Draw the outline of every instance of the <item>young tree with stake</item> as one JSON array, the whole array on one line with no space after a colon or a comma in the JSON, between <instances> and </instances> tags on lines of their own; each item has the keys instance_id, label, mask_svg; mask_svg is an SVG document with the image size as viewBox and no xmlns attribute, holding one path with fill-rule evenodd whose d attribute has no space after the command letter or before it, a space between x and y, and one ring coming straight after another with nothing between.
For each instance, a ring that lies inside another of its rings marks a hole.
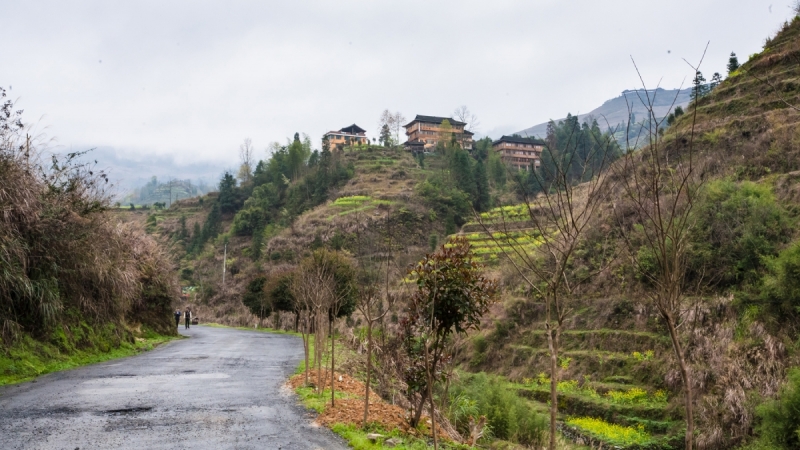
<instances>
[{"instance_id":1,"label":"young tree with stake","mask_svg":"<svg viewBox=\"0 0 800 450\"><path fill-rule=\"evenodd\" d=\"M426 401L430 401L431 424L436 447L436 430L435 411L432 393L440 366L446 357L447 341L454 333L463 333L479 326L482 317L494 300L497 289L496 282L485 277L481 272L482 266L473 260L468 241L463 238L455 238L447 245L427 256L410 270L409 276L416 280L417 289L411 296L402 323L405 345L412 360L423 360L416 373L405 371L413 380L412 393L418 393L420 397L416 401L411 397L414 408L411 425L417 427Z\"/></svg>"}]
</instances>

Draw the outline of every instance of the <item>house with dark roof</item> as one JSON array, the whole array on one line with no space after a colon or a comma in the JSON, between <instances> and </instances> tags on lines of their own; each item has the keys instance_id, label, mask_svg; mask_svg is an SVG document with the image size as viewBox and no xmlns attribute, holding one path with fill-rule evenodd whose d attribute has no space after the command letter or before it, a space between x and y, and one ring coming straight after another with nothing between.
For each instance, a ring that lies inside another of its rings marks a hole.
<instances>
[{"instance_id":1,"label":"house with dark roof","mask_svg":"<svg viewBox=\"0 0 800 450\"><path fill-rule=\"evenodd\" d=\"M541 154L546 144L543 140L515 135L511 136L503 136L492 143L493 150L500 154L503 161L515 168L521 170L531 170L541 165Z\"/></svg>"},{"instance_id":2,"label":"house with dark roof","mask_svg":"<svg viewBox=\"0 0 800 450\"><path fill-rule=\"evenodd\" d=\"M323 147L326 140L330 150L338 149L340 150L346 147L368 144L369 140L366 136L366 130L363 129L355 124L353 124L336 131L328 131L323 137Z\"/></svg>"},{"instance_id":3,"label":"house with dark roof","mask_svg":"<svg viewBox=\"0 0 800 450\"><path fill-rule=\"evenodd\" d=\"M406 130L407 141L404 145L406 149L417 152L421 148L425 151L429 151L434 148L441 140L449 140L454 138L464 149L472 149L473 141L473 133L466 129L467 124L449 117L444 117L420 115L416 115L415 119L403 126ZM442 127L446 120L451 127Z\"/></svg>"}]
</instances>

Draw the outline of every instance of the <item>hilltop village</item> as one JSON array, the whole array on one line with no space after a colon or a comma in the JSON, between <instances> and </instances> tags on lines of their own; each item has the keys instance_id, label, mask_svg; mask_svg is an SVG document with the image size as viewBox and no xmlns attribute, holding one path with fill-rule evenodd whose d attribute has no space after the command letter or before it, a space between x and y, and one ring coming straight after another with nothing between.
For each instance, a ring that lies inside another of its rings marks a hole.
<instances>
[{"instance_id":1,"label":"hilltop village","mask_svg":"<svg viewBox=\"0 0 800 450\"><path fill-rule=\"evenodd\" d=\"M626 91L603 107L625 106L624 115L607 115L624 126L602 126L589 114L549 121L535 138L526 133L478 138L466 107L448 117L417 115L411 120L384 110L375 136L356 124L323 134L320 147L301 132L257 155L249 138L239 146L239 167L222 172L215 190L207 192L186 181L150 182L137 198L159 199L158 206L111 204L105 173L72 158L35 159L19 110L6 100L0 115L0 383L15 385L0 391L0 448L8 438L21 449L40 437L118 443L133 437L144 446L169 440L170 420L208 439L205 446L307 448L631 450L799 449L800 441L800 34L798 14L743 63L732 52L725 77L716 72L708 84L697 68L689 91L640 90ZM28 381L47 373L145 352L137 356Z\"/></svg>"}]
</instances>

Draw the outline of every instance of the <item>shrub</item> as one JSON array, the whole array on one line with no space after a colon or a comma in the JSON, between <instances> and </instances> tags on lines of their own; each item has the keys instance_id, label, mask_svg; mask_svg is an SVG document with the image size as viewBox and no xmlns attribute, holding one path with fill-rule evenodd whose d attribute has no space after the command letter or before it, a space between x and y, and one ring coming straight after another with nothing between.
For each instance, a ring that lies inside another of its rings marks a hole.
<instances>
[{"instance_id":1,"label":"shrub","mask_svg":"<svg viewBox=\"0 0 800 450\"><path fill-rule=\"evenodd\" d=\"M757 281L764 266L764 258L776 255L779 246L786 241L786 237L790 235L791 225L787 211L776 200L771 187L747 181L736 183L730 180L719 180L707 183L702 198L696 210L697 226L692 237L693 247L690 264L693 277L708 276L709 272L722 287L747 282Z\"/></svg>"},{"instance_id":2,"label":"shrub","mask_svg":"<svg viewBox=\"0 0 800 450\"><path fill-rule=\"evenodd\" d=\"M783 304L789 309L800 310L800 241L796 241L779 253L778 257L767 259L767 263L769 271L764 278L764 287L761 294L763 299L771 303Z\"/></svg>"},{"instance_id":3,"label":"shrub","mask_svg":"<svg viewBox=\"0 0 800 450\"><path fill-rule=\"evenodd\" d=\"M777 398L764 403L757 408L757 417L761 420L755 429L758 435L758 442L763 448L784 449L795 449L800 448L800 369L796 368L789 371L786 384L781 389Z\"/></svg>"},{"instance_id":4,"label":"shrub","mask_svg":"<svg viewBox=\"0 0 800 450\"><path fill-rule=\"evenodd\" d=\"M485 415L493 436L499 439L508 440L527 446L544 445L547 423L546 419L537 413L528 405L527 401L517 396L513 390L507 388L506 383L499 378L480 373L473 375L464 375L459 383L451 386L450 393L451 401L458 399L459 403L470 405L470 401L474 402L474 409L469 410L476 416ZM457 417L453 417L455 426L463 432L466 428L466 421L470 418L464 414Z\"/></svg>"}]
</instances>

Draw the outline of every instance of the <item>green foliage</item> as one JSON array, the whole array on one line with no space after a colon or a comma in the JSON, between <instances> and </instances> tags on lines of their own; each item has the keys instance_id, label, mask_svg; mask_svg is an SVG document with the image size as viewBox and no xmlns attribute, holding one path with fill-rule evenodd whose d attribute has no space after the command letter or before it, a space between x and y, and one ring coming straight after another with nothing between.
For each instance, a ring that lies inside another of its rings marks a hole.
<instances>
[{"instance_id":1,"label":"green foliage","mask_svg":"<svg viewBox=\"0 0 800 450\"><path fill-rule=\"evenodd\" d=\"M468 435L467 429L469 417L486 416L491 433L495 438L512 441L526 446L533 447L545 445L547 420L530 407L526 400L516 395L501 378L480 373L472 375L463 374L459 381L450 386L450 403L460 407L448 411L451 421L459 431Z\"/></svg>"},{"instance_id":2,"label":"green foliage","mask_svg":"<svg viewBox=\"0 0 800 450\"><path fill-rule=\"evenodd\" d=\"M689 280L712 275L712 280L724 287L758 280L763 269L765 259L776 255L778 248L790 236L791 224L788 213L777 201L769 186L746 181L738 183L726 178L707 183L695 211L696 221L692 237L692 248L689 265L690 271Z\"/></svg>"},{"instance_id":3,"label":"green foliage","mask_svg":"<svg viewBox=\"0 0 800 450\"><path fill-rule=\"evenodd\" d=\"M566 420L566 424L572 426L589 435L600 439L613 445L628 446L633 445L646 446L654 442L653 438L644 429L643 424L636 428L608 423L601 419L585 417L575 417Z\"/></svg>"},{"instance_id":4,"label":"green foliage","mask_svg":"<svg viewBox=\"0 0 800 450\"><path fill-rule=\"evenodd\" d=\"M484 211L488 209L490 205L489 185L488 176L484 163L479 160L475 166L474 178L476 185L473 203L474 208L478 211Z\"/></svg>"},{"instance_id":5,"label":"green foliage","mask_svg":"<svg viewBox=\"0 0 800 450\"><path fill-rule=\"evenodd\" d=\"M541 164L539 168L531 171L520 171L514 175L519 196L529 197L550 188L556 178L564 175L569 183L577 183L586 181L597 175L622 154L621 149L611 134L602 132L596 120L580 124L577 116L568 114L566 119L557 123L552 121L548 124L545 150L541 153Z\"/></svg>"},{"instance_id":6,"label":"green foliage","mask_svg":"<svg viewBox=\"0 0 800 450\"><path fill-rule=\"evenodd\" d=\"M739 69L740 65L737 57L735 53L731 52L729 60L727 66L727 71L729 76L730 76Z\"/></svg>"},{"instance_id":7,"label":"green foliage","mask_svg":"<svg viewBox=\"0 0 800 450\"><path fill-rule=\"evenodd\" d=\"M471 208L469 195L455 186L451 181L446 179L439 174L435 174L417 185L416 190L418 195L423 198L427 206L434 210L437 216L444 219L447 223L451 222L455 225L460 226L464 224L471 213Z\"/></svg>"},{"instance_id":8,"label":"green foliage","mask_svg":"<svg viewBox=\"0 0 800 450\"><path fill-rule=\"evenodd\" d=\"M420 403L411 424L416 426L429 384L427 373L431 373L434 381L441 376L438 372L440 362L446 358L448 339L453 333L464 333L479 326L482 317L488 310L495 297L497 286L496 282L483 276L480 265L473 261L468 240L461 238L456 238L415 265L409 272L409 278L413 279L417 288L406 307L401 325L403 347L408 360L404 365L409 397L413 398L417 392L421 394Z\"/></svg>"},{"instance_id":9,"label":"green foliage","mask_svg":"<svg viewBox=\"0 0 800 450\"><path fill-rule=\"evenodd\" d=\"M285 271L275 273L269 278L264 288L265 293L272 310L277 311L292 312L295 308L295 301L291 289L292 282L295 275L294 271L290 270L283 270Z\"/></svg>"},{"instance_id":10,"label":"green foliage","mask_svg":"<svg viewBox=\"0 0 800 450\"><path fill-rule=\"evenodd\" d=\"M267 278L263 276L259 276L250 281L242 298L242 303L250 310L252 314L262 319L268 318L272 311L272 306L265 291L265 286L267 282Z\"/></svg>"},{"instance_id":11,"label":"green foliage","mask_svg":"<svg viewBox=\"0 0 800 450\"><path fill-rule=\"evenodd\" d=\"M761 294L762 299L772 304L777 304L795 312L800 312L800 241L795 241L779 253L777 257L767 259L768 273L764 276L763 287Z\"/></svg>"},{"instance_id":12,"label":"green foliage","mask_svg":"<svg viewBox=\"0 0 800 450\"><path fill-rule=\"evenodd\" d=\"M152 349L156 345L174 338L151 333L143 338L135 339L126 330L118 328L111 323L103 327L93 328L84 322L79 324L70 326L63 325L54 329L49 338L36 340L26 334L0 352L0 386L22 382L44 374L131 355ZM69 335L65 333L64 329L69 329Z\"/></svg>"},{"instance_id":13,"label":"green foliage","mask_svg":"<svg viewBox=\"0 0 800 450\"><path fill-rule=\"evenodd\" d=\"M795 449L800 448L800 369L794 368L789 371L786 384L782 387L776 399L767 401L757 408L758 424L755 428L758 438L757 443L762 444L758 448L785 449Z\"/></svg>"}]
</instances>

